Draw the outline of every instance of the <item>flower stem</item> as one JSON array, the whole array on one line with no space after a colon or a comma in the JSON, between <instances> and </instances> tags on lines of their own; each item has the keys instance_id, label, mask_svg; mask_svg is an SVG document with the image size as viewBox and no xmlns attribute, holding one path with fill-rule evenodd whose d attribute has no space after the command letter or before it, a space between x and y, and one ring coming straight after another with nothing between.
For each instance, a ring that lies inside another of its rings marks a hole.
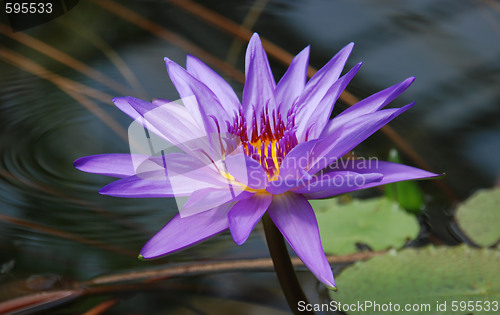
<instances>
[{"instance_id":1,"label":"flower stem","mask_svg":"<svg viewBox=\"0 0 500 315\"><path fill-rule=\"evenodd\" d=\"M298 280L288 252L287 250L285 241L281 233L277 228L267 213L262 218L266 239L277 276L289 306L294 314L316 314L313 312L299 312L299 302L309 304L309 303L302 289Z\"/></svg>"}]
</instances>

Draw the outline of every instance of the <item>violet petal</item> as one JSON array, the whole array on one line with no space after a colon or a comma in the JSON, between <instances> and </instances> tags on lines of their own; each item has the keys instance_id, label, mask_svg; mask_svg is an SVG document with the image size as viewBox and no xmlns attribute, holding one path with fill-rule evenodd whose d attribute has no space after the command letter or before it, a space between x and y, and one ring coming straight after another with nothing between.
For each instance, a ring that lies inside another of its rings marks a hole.
<instances>
[{"instance_id":1,"label":"violet petal","mask_svg":"<svg viewBox=\"0 0 500 315\"><path fill-rule=\"evenodd\" d=\"M121 178L134 175L136 174L131 154L115 153L117 154L103 154L83 157L74 161L75 168L85 172ZM149 156L146 155L142 157L146 160Z\"/></svg>"},{"instance_id":2,"label":"violet petal","mask_svg":"<svg viewBox=\"0 0 500 315\"><path fill-rule=\"evenodd\" d=\"M265 171L260 164L260 163L244 154L237 154L239 155L227 156L225 159L225 164L227 168L229 175L233 176L236 180L242 184L254 189L263 189L267 186L268 182L268 178Z\"/></svg>"},{"instance_id":3,"label":"violet petal","mask_svg":"<svg viewBox=\"0 0 500 315\"><path fill-rule=\"evenodd\" d=\"M322 134L324 136L329 134L339 127L353 119L362 115L374 112L384 107L391 102L406 90L414 80L414 76L374 94L360 101L342 112L331 120L330 120Z\"/></svg>"},{"instance_id":4,"label":"violet petal","mask_svg":"<svg viewBox=\"0 0 500 315\"><path fill-rule=\"evenodd\" d=\"M186 65L187 70L190 74L208 87L216 96L230 117L233 113L237 113L241 105L239 99L230 85L214 71L204 63L195 57L188 54Z\"/></svg>"},{"instance_id":5,"label":"violet petal","mask_svg":"<svg viewBox=\"0 0 500 315\"><path fill-rule=\"evenodd\" d=\"M328 123L333 109L336 102L349 83L358 71L362 64L361 62L356 65L350 71L335 82L327 92L314 111L309 112L310 116L308 117L306 123L306 118L303 119L297 130L297 136L300 141L304 141L318 138L326 124ZM310 132L306 133L304 127L313 126Z\"/></svg>"},{"instance_id":6,"label":"violet petal","mask_svg":"<svg viewBox=\"0 0 500 315\"><path fill-rule=\"evenodd\" d=\"M254 193L245 190L244 186L228 185L227 187L221 188L216 188L210 187L194 191L189 197L189 198L180 211L180 215L183 217L194 215L208 210L221 205L222 204L233 201L242 200L251 197Z\"/></svg>"},{"instance_id":7,"label":"violet petal","mask_svg":"<svg viewBox=\"0 0 500 315\"><path fill-rule=\"evenodd\" d=\"M140 256L146 259L156 258L180 250L209 238L223 231L228 228L228 223L227 214L233 205L233 203L227 203L213 209L191 216L181 218L178 214L171 220L145 244L141 251Z\"/></svg>"},{"instance_id":8,"label":"violet petal","mask_svg":"<svg viewBox=\"0 0 500 315\"><path fill-rule=\"evenodd\" d=\"M274 93L277 105L278 106L282 117L286 117L290 108L302 93L306 83L310 49L309 45L298 54L295 56L287 70L277 85Z\"/></svg>"},{"instance_id":9,"label":"violet petal","mask_svg":"<svg viewBox=\"0 0 500 315\"><path fill-rule=\"evenodd\" d=\"M204 84L194 77L183 68L169 59L165 58L168 73L182 100L187 109L193 114L193 118L198 122L202 122L208 135L228 131L225 123L233 113L227 113L213 92ZM215 122L211 117L215 117Z\"/></svg>"},{"instance_id":10,"label":"violet petal","mask_svg":"<svg viewBox=\"0 0 500 315\"><path fill-rule=\"evenodd\" d=\"M332 196L341 194L365 188L371 183L380 184L384 174L378 173L367 173L363 174L352 171L334 171L332 172L313 177L312 180L305 184L304 186L293 189L292 192L301 194L305 194L305 197L325 195Z\"/></svg>"},{"instance_id":11,"label":"violet petal","mask_svg":"<svg viewBox=\"0 0 500 315\"><path fill-rule=\"evenodd\" d=\"M234 242L239 245L243 244L248 238L251 232L264 214L272 201L272 195L260 193L258 193L249 198L238 202L233 207L228 214L229 226Z\"/></svg>"},{"instance_id":12,"label":"violet petal","mask_svg":"<svg viewBox=\"0 0 500 315\"><path fill-rule=\"evenodd\" d=\"M337 81L348 58L353 48L354 44L350 43L342 49L308 81L302 94L297 102L298 106L300 106L296 120L298 125L300 126L305 123L307 123L307 119L316 108L319 103L333 84ZM305 125L303 128L307 129Z\"/></svg>"},{"instance_id":13,"label":"violet petal","mask_svg":"<svg viewBox=\"0 0 500 315\"><path fill-rule=\"evenodd\" d=\"M349 190L349 191L353 191L400 181L424 179L442 176L442 174L437 174L406 165L384 161L372 160L373 161L363 159L355 160L350 159L344 161L340 160L330 167L336 171L350 171L362 174L378 173L383 175L383 178L379 181L368 182L364 185L359 186ZM326 190L324 191L318 191L304 194L309 199L318 199L331 197L338 194L346 192L334 191L330 192Z\"/></svg>"},{"instance_id":14,"label":"violet petal","mask_svg":"<svg viewBox=\"0 0 500 315\"><path fill-rule=\"evenodd\" d=\"M363 115L351 121L340 129L330 134L315 146L313 156L316 162L314 166L309 170L309 174L313 174L329 165L347 153L379 129L396 117L413 106L414 102L400 108L382 110L372 113Z\"/></svg>"},{"instance_id":15,"label":"violet petal","mask_svg":"<svg viewBox=\"0 0 500 315\"><path fill-rule=\"evenodd\" d=\"M297 255L319 280L326 285L330 287L335 287L333 274L322 247L317 221L313 209L305 197L291 193L286 193L282 195L274 196L273 201L269 207L268 212L270 217Z\"/></svg>"},{"instance_id":16,"label":"violet petal","mask_svg":"<svg viewBox=\"0 0 500 315\"><path fill-rule=\"evenodd\" d=\"M268 59L261 42L259 36L255 33L252 37L247 48L246 55L246 68L245 75L246 79L243 92L242 101L243 108L247 122L247 123L251 124L254 112L258 115L256 117L259 122L260 120L260 113L265 106L268 106L271 110L276 109L274 94L276 84L270 68Z\"/></svg>"}]
</instances>

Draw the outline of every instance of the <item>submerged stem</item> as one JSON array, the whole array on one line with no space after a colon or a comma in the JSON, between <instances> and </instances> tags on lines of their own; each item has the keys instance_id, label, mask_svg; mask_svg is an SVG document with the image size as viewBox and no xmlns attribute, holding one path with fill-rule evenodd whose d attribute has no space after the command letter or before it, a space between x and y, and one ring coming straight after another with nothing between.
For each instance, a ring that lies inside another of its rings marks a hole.
<instances>
[{"instance_id":1,"label":"submerged stem","mask_svg":"<svg viewBox=\"0 0 500 315\"><path fill-rule=\"evenodd\" d=\"M298 280L288 252L284 238L267 213L262 218L267 242L276 273L289 306L294 314L316 314L313 312L300 312L298 308L299 302L309 304L309 303L302 289Z\"/></svg>"}]
</instances>

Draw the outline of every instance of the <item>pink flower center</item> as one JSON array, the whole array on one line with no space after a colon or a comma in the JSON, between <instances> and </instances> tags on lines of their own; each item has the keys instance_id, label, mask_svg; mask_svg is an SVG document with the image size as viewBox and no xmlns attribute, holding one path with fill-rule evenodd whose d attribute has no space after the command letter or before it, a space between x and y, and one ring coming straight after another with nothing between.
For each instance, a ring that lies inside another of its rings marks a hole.
<instances>
[{"instance_id":1,"label":"pink flower center","mask_svg":"<svg viewBox=\"0 0 500 315\"><path fill-rule=\"evenodd\" d=\"M270 114L267 105L261 112L260 117L254 112L250 126L248 125L241 109L239 114L235 119L233 125L228 126L229 133L238 136L245 151L246 155L252 158L260 163L267 173L269 180L276 180L279 173L279 168L283 159L290 151L294 147L298 144L297 138L295 134L296 129L295 124L295 112L294 108L288 111L284 120L279 111L273 110Z\"/></svg>"}]
</instances>

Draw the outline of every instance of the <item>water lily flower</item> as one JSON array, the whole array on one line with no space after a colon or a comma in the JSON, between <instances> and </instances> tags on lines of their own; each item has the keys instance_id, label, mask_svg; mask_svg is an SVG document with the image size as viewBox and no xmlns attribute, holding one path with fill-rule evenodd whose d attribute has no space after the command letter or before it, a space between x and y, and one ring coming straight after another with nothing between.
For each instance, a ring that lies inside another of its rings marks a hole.
<instances>
[{"instance_id":1,"label":"water lily flower","mask_svg":"<svg viewBox=\"0 0 500 315\"><path fill-rule=\"evenodd\" d=\"M245 83L241 103L230 85L210 68L193 56L188 56L186 69L165 57L168 73L182 100L188 100L181 105L163 100L148 102L132 97L120 97L113 100L116 106L154 134L180 148L180 152L163 153L158 156L145 156L130 154L108 154L84 157L75 161L75 167L83 171L121 178L99 190L101 194L120 197L140 198L149 197L183 197L187 200L178 214L147 242L139 255L146 259L154 258L178 251L229 229L235 243L242 245L266 212L297 255L320 281L330 287L335 287L333 274L322 247L316 217L308 200L326 198L353 191L394 182L434 177L439 175L405 165L380 161L368 165L363 160L353 160L349 163L335 163L361 142L400 114L412 107L414 103L398 108L383 108L407 89L414 79L410 78L362 100L330 120L333 107L342 92L360 68L361 62L341 77L342 71L353 47L352 42L342 49L307 82L309 47L300 52L293 60L281 80L276 84L265 52L258 35L254 34L249 43L246 54ZM141 161L143 168L137 167L136 159Z\"/></svg>"}]
</instances>

